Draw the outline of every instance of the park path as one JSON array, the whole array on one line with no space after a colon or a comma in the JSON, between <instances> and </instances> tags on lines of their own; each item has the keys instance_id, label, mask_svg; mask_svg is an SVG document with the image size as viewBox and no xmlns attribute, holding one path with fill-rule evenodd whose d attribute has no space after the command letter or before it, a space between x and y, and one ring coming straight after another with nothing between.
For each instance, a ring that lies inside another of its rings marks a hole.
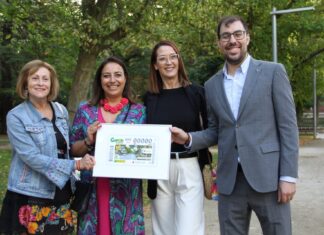
<instances>
[{"instance_id":1,"label":"park path","mask_svg":"<svg viewBox=\"0 0 324 235\"><path fill-rule=\"evenodd\" d=\"M297 192L291 204L292 210L292 219L293 235L305 235L309 234L314 235L324 235L324 154L324 134L319 134L318 139L310 141L300 147L299 170L299 178L297 184ZM205 200L205 213L206 235L218 235L219 233L218 217L217 212L217 202L213 201ZM262 233L259 223L254 214L253 214L250 226L250 231L249 235L261 235ZM146 235L152 235L151 223L149 209L145 214Z\"/></svg>"}]
</instances>

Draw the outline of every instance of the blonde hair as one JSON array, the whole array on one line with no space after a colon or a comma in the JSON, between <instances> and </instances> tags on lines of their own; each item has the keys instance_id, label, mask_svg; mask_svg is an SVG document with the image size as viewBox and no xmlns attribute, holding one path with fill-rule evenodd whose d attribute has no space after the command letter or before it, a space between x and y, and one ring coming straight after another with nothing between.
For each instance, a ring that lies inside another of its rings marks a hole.
<instances>
[{"instance_id":1,"label":"blonde hair","mask_svg":"<svg viewBox=\"0 0 324 235\"><path fill-rule=\"evenodd\" d=\"M18 79L16 86L16 91L19 96L24 100L28 99L28 94L27 90L28 82L28 77L33 74L37 72L39 68L43 67L49 70L50 74L50 78L51 82L50 91L47 98L49 102L55 100L58 94L59 90L59 84L56 71L55 71L54 67L47 63L43 61L39 60L32 60L24 65L21 70L19 74Z\"/></svg>"}]
</instances>

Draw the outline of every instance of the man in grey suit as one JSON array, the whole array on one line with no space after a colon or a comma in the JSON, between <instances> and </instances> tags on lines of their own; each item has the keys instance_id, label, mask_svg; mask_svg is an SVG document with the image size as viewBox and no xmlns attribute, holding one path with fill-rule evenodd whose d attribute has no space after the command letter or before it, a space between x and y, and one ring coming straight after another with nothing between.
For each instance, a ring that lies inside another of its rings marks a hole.
<instances>
[{"instance_id":1,"label":"man in grey suit","mask_svg":"<svg viewBox=\"0 0 324 235\"><path fill-rule=\"evenodd\" d=\"M185 144L192 151L218 144L218 155L217 180L219 195L218 209L221 234L225 235L248 234L251 212L255 211L265 235L285 235L292 234L291 224L290 203L296 191L296 186L298 159L298 131L295 108L290 84L283 65L254 59L248 54L247 50L250 40L247 24L239 16L228 16L221 19L217 29L219 49L226 59L224 68L205 83L205 88L208 112L209 128L198 132L187 133L176 127L172 127L172 140L180 144Z\"/></svg>"}]
</instances>

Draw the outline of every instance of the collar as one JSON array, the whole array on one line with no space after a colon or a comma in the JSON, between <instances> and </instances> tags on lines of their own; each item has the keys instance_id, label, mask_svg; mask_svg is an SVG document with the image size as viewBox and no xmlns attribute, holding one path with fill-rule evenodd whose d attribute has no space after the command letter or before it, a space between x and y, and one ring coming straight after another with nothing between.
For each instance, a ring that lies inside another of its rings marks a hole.
<instances>
[{"instance_id":1,"label":"collar","mask_svg":"<svg viewBox=\"0 0 324 235\"><path fill-rule=\"evenodd\" d=\"M30 101L30 100L27 99L25 102L26 105L28 110L27 111L30 116L34 121L38 121L38 122L42 120L43 119L42 115L41 115ZM62 104L58 104L60 103L50 101L50 104L54 112L55 117L58 118L64 118L64 112L63 107L60 107L58 106Z\"/></svg>"},{"instance_id":2,"label":"collar","mask_svg":"<svg viewBox=\"0 0 324 235\"><path fill-rule=\"evenodd\" d=\"M251 56L248 54L244 61L241 64L238 69L243 75L246 75L251 60ZM224 76L226 79L230 79L231 76L227 74L227 67L225 62L225 65L223 67L223 72Z\"/></svg>"}]
</instances>

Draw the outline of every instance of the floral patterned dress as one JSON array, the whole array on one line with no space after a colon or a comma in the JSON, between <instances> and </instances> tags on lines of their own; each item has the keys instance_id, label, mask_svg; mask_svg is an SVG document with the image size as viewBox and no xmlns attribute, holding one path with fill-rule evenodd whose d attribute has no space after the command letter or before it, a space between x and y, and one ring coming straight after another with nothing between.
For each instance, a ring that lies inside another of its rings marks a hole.
<instances>
[{"instance_id":1,"label":"floral patterned dress","mask_svg":"<svg viewBox=\"0 0 324 235\"><path fill-rule=\"evenodd\" d=\"M111 233L117 235L142 235L145 233L144 228L143 202L142 199L142 182L138 179L130 179L110 178L108 187L110 187L110 192L109 205L110 208L105 208L109 211L110 217L110 221ZM80 105L75 116L70 136L70 140L71 144L79 140L83 140L87 135L87 127L98 119L98 106L91 106L86 102L80 103ZM97 197L96 187L93 187L94 189L91 195L87 211L83 214L78 214L78 234L87 235L96 234L98 219L98 212ZM128 104L122 109L120 114L116 118L115 123L129 123L140 124L144 123L146 119L144 106L140 104ZM92 171L81 171L81 180L89 182L92 181Z\"/></svg>"}]
</instances>

